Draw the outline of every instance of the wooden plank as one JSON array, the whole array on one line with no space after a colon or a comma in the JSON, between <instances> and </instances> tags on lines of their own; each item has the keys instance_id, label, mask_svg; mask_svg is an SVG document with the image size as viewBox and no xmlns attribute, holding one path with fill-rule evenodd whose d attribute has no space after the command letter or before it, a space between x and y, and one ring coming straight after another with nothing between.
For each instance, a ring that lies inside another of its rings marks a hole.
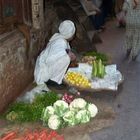
<instances>
[{"instance_id":1,"label":"wooden plank","mask_svg":"<svg viewBox=\"0 0 140 140\"><path fill-rule=\"evenodd\" d=\"M2 24L2 0L0 0L0 24Z\"/></svg>"},{"instance_id":2,"label":"wooden plank","mask_svg":"<svg viewBox=\"0 0 140 140\"><path fill-rule=\"evenodd\" d=\"M30 26L32 21L32 13L31 4L31 0L22 0L22 5L23 11L22 9L23 13L23 22L28 25Z\"/></svg>"},{"instance_id":3,"label":"wooden plank","mask_svg":"<svg viewBox=\"0 0 140 140\"><path fill-rule=\"evenodd\" d=\"M97 8L93 3L92 1L80 0L81 4L83 7L83 8L85 11L87 15L87 16L96 15L97 14L96 10Z\"/></svg>"}]
</instances>

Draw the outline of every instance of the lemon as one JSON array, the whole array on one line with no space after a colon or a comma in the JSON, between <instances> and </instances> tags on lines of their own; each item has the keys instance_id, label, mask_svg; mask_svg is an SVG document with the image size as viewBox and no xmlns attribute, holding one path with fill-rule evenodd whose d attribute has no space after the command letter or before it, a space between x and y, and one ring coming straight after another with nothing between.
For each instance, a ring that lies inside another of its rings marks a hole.
<instances>
[{"instance_id":1,"label":"lemon","mask_svg":"<svg viewBox=\"0 0 140 140\"><path fill-rule=\"evenodd\" d=\"M91 85L91 84L88 79L88 78L77 72L68 72L65 77L68 82L74 85L81 87L90 87Z\"/></svg>"}]
</instances>

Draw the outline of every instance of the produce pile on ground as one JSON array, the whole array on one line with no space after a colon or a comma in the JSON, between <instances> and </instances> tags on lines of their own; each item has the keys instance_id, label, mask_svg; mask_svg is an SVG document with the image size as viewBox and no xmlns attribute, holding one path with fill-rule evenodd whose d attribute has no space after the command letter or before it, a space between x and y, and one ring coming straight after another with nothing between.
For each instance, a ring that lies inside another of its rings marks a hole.
<instances>
[{"instance_id":1,"label":"produce pile on ground","mask_svg":"<svg viewBox=\"0 0 140 140\"><path fill-rule=\"evenodd\" d=\"M87 77L77 72L68 72L65 77L65 80L69 82L70 84L78 86L78 87L87 88L91 87L91 84Z\"/></svg>"},{"instance_id":2,"label":"produce pile on ground","mask_svg":"<svg viewBox=\"0 0 140 140\"><path fill-rule=\"evenodd\" d=\"M4 115L7 120L14 122L27 122L36 121L40 120L40 119L42 112L43 108L47 106L53 105L54 102L60 99L58 96L58 94L54 92L51 91L46 93L44 92L45 93L41 93L37 95L36 95L34 100L33 103L17 102L14 103L10 105L8 110L6 111Z\"/></svg>"},{"instance_id":3,"label":"produce pile on ground","mask_svg":"<svg viewBox=\"0 0 140 140\"><path fill-rule=\"evenodd\" d=\"M44 125L49 127L50 128L54 130L68 126L73 126L79 124L86 123L88 122L97 115L98 111L96 105L86 102L84 99L80 98L76 98L69 104L66 102L62 100L59 100L54 103L53 106L47 106L47 107L43 109L41 120L42 120Z\"/></svg>"},{"instance_id":4,"label":"produce pile on ground","mask_svg":"<svg viewBox=\"0 0 140 140\"><path fill-rule=\"evenodd\" d=\"M92 78L104 78L105 74L106 74L105 70L105 66L108 62L108 58L105 54L92 51L93 52L86 52L82 58L81 61L83 63L88 63L91 67L92 65L92 71L90 75L91 78L89 78L89 75L87 76L85 71L85 74L80 73L82 72L76 71L68 71L65 76L64 79L65 82L70 85L78 87L84 89L88 89L92 87Z\"/></svg>"},{"instance_id":5,"label":"produce pile on ground","mask_svg":"<svg viewBox=\"0 0 140 140\"><path fill-rule=\"evenodd\" d=\"M92 62L96 60L96 57L94 56L84 56L81 61L83 63L87 63L91 65L94 63Z\"/></svg>"},{"instance_id":6,"label":"produce pile on ground","mask_svg":"<svg viewBox=\"0 0 140 140\"><path fill-rule=\"evenodd\" d=\"M87 75L83 74L85 73L80 73L80 70L79 72L77 71L68 71L65 76L64 79L64 80L67 84L81 88L91 88L92 83L92 79L97 77L98 78L104 78L105 74L106 74L105 69L105 65L104 65L102 60L101 59L97 60L93 60L92 63L92 70L90 74L90 76L91 78L88 77L87 79Z\"/></svg>"},{"instance_id":7,"label":"produce pile on ground","mask_svg":"<svg viewBox=\"0 0 140 140\"><path fill-rule=\"evenodd\" d=\"M5 134L1 137L0 136L0 140L64 140L64 137L63 136L58 134L56 131L52 131L42 130L41 131L37 130L35 131L28 131L21 135L18 131L12 131Z\"/></svg>"},{"instance_id":8,"label":"produce pile on ground","mask_svg":"<svg viewBox=\"0 0 140 140\"><path fill-rule=\"evenodd\" d=\"M82 98L78 98L74 99L74 96L66 93L60 98L56 93L49 91L51 92L45 93L43 93L35 96L33 103L29 103L19 102L13 103L9 108L5 114L5 118L10 121L13 122L29 122L42 120L44 126L46 126L54 130L68 126L73 126L75 125L89 122L91 118L95 117L98 112L96 105L87 102Z\"/></svg>"},{"instance_id":9,"label":"produce pile on ground","mask_svg":"<svg viewBox=\"0 0 140 140\"><path fill-rule=\"evenodd\" d=\"M100 58L105 66L107 64L109 60L108 61L108 56L102 53L91 51L93 52L88 52L84 54L84 56L81 61L83 63L87 63L91 65L92 65L92 64L94 60L99 60Z\"/></svg>"}]
</instances>

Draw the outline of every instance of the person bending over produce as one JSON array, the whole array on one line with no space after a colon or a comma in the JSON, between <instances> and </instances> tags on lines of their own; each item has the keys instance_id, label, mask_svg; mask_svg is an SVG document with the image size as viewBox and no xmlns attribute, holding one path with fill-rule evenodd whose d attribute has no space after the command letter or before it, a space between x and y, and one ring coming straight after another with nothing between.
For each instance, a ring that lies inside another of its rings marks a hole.
<instances>
[{"instance_id":1,"label":"person bending over produce","mask_svg":"<svg viewBox=\"0 0 140 140\"><path fill-rule=\"evenodd\" d=\"M70 61L72 61L76 59L76 57L70 48L69 41L71 41L75 33L75 26L73 22L69 20L64 20L59 26L59 33L55 33L50 39L46 47L41 53L38 57L37 59L35 68L34 73L35 83L36 81L37 85L42 85L49 81L53 81L53 82L58 84L58 85L62 84L62 81L65 73L70 63Z\"/></svg>"}]
</instances>

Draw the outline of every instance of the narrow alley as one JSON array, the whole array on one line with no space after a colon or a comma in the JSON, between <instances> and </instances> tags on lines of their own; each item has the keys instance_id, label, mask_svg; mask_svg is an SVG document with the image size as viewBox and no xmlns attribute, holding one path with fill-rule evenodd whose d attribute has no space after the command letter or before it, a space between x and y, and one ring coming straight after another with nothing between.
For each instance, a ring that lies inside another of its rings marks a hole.
<instances>
[{"instance_id":1,"label":"narrow alley","mask_svg":"<svg viewBox=\"0 0 140 140\"><path fill-rule=\"evenodd\" d=\"M120 70L123 74L125 79L123 83L122 89L116 94L118 94L115 98L111 100L111 104L113 105L116 112L117 112L117 116L115 122L113 126L92 134L91 133L92 139L93 140L139 140L140 138L139 127L140 129L140 117L139 119L140 114L139 109L140 111L140 101L139 103L140 95L140 57L138 58L136 62L130 62L126 60L124 60L125 55L124 44L125 33L124 29L120 28L117 28L115 23L114 22L110 22L107 24L107 28L105 32L100 34L103 40L103 43L98 45L97 47L98 51L104 52L110 55L111 55L113 62L117 64Z\"/></svg>"},{"instance_id":2,"label":"narrow alley","mask_svg":"<svg viewBox=\"0 0 140 140\"><path fill-rule=\"evenodd\" d=\"M5 140L98 140L140 140L140 65L140 54L135 61L126 58L126 51L125 44L127 24L124 16L117 19L122 11L126 17L127 13L122 9L126 3L122 0L119 3L119 0L102 1L98 0L95 2L87 0L43 0L0 0L0 98L0 140L10 137ZM135 45L128 45L129 56L134 59L137 55L139 44L139 33L136 26L134 31L137 32L136 38L132 39ZM131 2L133 8L131 10L135 10L140 12L140 4L134 1L134 6ZM131 21L138 21L137 19Z\"/></svg>"}]
</instances>

